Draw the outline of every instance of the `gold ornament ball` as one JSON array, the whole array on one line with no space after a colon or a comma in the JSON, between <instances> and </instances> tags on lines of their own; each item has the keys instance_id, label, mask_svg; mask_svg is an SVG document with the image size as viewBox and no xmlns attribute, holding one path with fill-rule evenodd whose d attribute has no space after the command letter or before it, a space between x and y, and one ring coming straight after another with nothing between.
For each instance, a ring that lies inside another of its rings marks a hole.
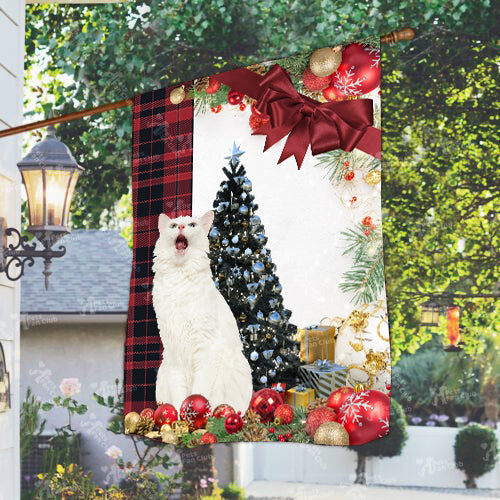
<instances>
[{"instance_id":1,"label":"gold ornament ball","mask_svg":"<svg viewBox=\"0 0 500 500\"><path fill-rule=\"evenodd\" d=\"M172 429L177 435L184 434L189 432L189 426L188 422L184 421L180 421L178 420L172 422Z\"/></svg>"},{"instance_id":2,"label":"gold ornament ball","mask_svg":"<svg viewBox=\"0 0 500 500\"><path fill-rule=\"evenodd\" d=\"M370 185L373 186L377 184L381 181L381 172L378 170L371 170L365 177L365 182Z\"/></svg>"},{"instance_id":3,"label":"gold ornament ball","mask_svg":"<svg viewBox=\"0 0 500 500\"><path fill-rule=\"evenodd\" d=\"M324 48L314 51L311 56L309 65L312 73L318 77L325 77L334 73L342 62L342 54L340 48L336 47L337 48Z\"/></svg>"},{"instance_id":4,"label":"gold ornament ball","mask_svg":"<svg viewBox=\"0 0 500 500\"><path fill-rule=\"evenodd\" d=\"M349 435L345 428L341 424L337 422L325 422L319 426L315 433L314 438L314 443L324 445L349 446Z\"/></svg>"},{"instance_id":5,"label":"gold ornament ball","mask_svg":"<svg viewBox=\"0 0 500 500\"><path fill-rule=\"evenodd\" d=\"M164 443L176 445L179 441L178 436L174 431L169 431L162 433L162 440Z\"/></svg>"},{"instance_id":6,"label":"gold ornament ball","mask_svg":"<svg viewBox=\"0 0 500 500\"><path fill-rule=\"evenodd\" d=\"M132 434L136 432L137 424L140 418L139 414L135 412L129 412L125 417L124 422L125 430L125 434Z\"/></svg>"},{"instance_id":7,"label":"gold ornament ball","mask_svg":"<svg viewBox=\"0 0 500 500\"><path fill-rule=\"evenodd\" d=\"M170 96L170 100L172 104L177 105L181 103L184 99L186 94L183 86L175 88L171 91Z\"/></svg>"}]
</instances>

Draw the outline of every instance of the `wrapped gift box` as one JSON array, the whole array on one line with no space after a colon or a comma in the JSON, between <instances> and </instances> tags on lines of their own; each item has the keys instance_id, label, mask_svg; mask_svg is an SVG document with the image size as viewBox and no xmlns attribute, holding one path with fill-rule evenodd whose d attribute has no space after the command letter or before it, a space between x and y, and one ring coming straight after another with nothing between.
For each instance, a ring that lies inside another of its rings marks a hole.
<instances>
[{"instance_id":1,"label":"wrapped gift box","mask_svg":"<svg viewBox=\"0 0 500 500\"><path fill-rule=\"evenodd\" d=\"M299 376L305 385L314 388L317 396L318 397L328 398L331 392L337 388L346 385L347 371L346 367L330 362L327 360L318 360L316 363L305 365L299 367Z\"/></svg>"},{"instance_id":2,"label":"wrapped gift box","mask_svg":"<svg viewBox=\"0 0 500 500\"><path fill-rule=\"evenodd\" d=\"M308 406L315 398L315 393L314 389L308 388L300 385L286 391L286 403L292 406Z\"/></svg>"},{"instance_id":3,"label":"wrapped gift box","mask_svg":"<svg viewBox=\"0 0 500 500\"><path fill-rule=\"evenodd\" d=\"M297 333L297 338L300 342L300 358L302 362L311 363L320 359L327 359L333 362L335 359L335 338L337 334L337 327L330 325L318 325L296 331Z\"/></svg>"}]
</instances>

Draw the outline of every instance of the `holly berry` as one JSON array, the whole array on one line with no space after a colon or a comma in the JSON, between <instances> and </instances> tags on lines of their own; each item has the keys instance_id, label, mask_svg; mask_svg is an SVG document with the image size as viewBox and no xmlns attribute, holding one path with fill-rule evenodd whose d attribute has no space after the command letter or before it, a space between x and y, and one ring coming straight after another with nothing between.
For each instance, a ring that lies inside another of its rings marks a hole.
<instances>
[{"instance_id":1,"label":"holly berry","mask_svg":"<svg viewBox=\"0 0 500 500\"><path fill-rule=\"evenodd\" d=\"M210 77L209 80L209 84L206 90L206 93L209 94L214 94L219 90L221 86L221 82L212 77Z\"/></svg>"},{"instance_id":2,"label":"holly berry","mask_svg":"<svg viewBox=\"0 0 500 500\"><path fill-rule=\"evenodd\" d=\"M351 171L345 173L344 176L345 180L350 181L354 178L355 174L354 175L354 171L351 170Z\"/></svg>"},{"instance_id":3,"label":"holly berry","mask_svg":"<svg viewBox=\"0 0 500 500\"><path fill-rule=\"evenodd\" d=\"M352 197L352 202L356 202L357 201L357 197L355 196Z\"/></svg>"},{"instance_id":4,"label":"holly berry","mask_svg":"<svg viewBox=\"0 0 500 500\"><path fill-rule=\"evenodd\" d=\"M367 236L371 235L370 234L370 229L369 231L368 229L364 231L364 234Z\"/></svg>"},{"instance_id":5,"label":"holly berry","mask_svg":"<svg viewBox=\"0 0 500 500\"><path fill-rule=\"evenodd\" d=\"M363 226L371 226L372 224L372 218L369 216L365 216L362 222Z\"/></svg>"},{"instance_id":6,"label":"holly berry","mask_svg":"<svg viewBox=\"0 0 500 500\"><path fill-rule=\"evenodd\" d=\"M387 384L386 387L387 390L391 390L391 384Z\"/></svg>"},{"instance_id":7,"label":"holly berry","mask_svg":"<svg viewBox=\"0 0 500 500\"><path fill-rule=\"evenodd\" d=\"M270 429L269 427L269 432L272 433L274 433L275 430L272 426Z\"/></svg>"},{"instance_id":8,"label":"holly berry","mask_svg":"<svg viewBox=\"0 0 500 500\"><path fill-rule=\"evenodd\" d=\"M391 393L390 390L387 394L388 397L391 397Z\"/></svg>"},{"instance_id":9,"label":"holly berry","mask_svg":"<svg viewBox=\"0 0 500 500\"><path fill-rule=\"evenodd\" d=\"M278 437L278 439L283 440L284 438L285 437L281 434L279 434Z\"/></svg>"},{"instance_id":10,"label":"holly berry","mask_svg":"<svg viewBox=\"0 0 500 500\"><path fill-rule=\"evenodd\" d=\"M347 159L345 162L344 160L344 166L347 167L351 164L350 163Z\"/></svg>"},{"instance_id":11,"label":"holly berry","mask_svg":"<svg viewBox=\"0 0 500 500\"><path fill-rule=\"evenodd\" d=\"M370 228L373 230L376 229L376 225L375 224L371 224Z\"/></svg>"},{"instance_id":12,"label":"holly berry","mask_svg":"<svg viewBox=\"0 0 500 500\"><path fill-rule=\"evenodd\" d=\"M214 113L219 113L221 111L222 107L220 104L219 105L211 108L211 111Z\"/></svg>"},{"instance_id":13,"label":"holly berry","mask_svg":"<svg viewBox=\"0 0 500 500\"><path fill-rule=\"evenodd\" d=\"M289 432L285 434L286 439L290 439L292 437L291 432L290 434Z\"/></svg>"},{"instance_id":14,"label":"holly berry","mask_svg":"<svg viewBox=\"0 0 500 500\"><path fill-rule=\"evenodd\" d=\"M240 111L244 111L246 109L246 105L245 103L241 103L239 107Z\"/></svg>"}]
</instances>

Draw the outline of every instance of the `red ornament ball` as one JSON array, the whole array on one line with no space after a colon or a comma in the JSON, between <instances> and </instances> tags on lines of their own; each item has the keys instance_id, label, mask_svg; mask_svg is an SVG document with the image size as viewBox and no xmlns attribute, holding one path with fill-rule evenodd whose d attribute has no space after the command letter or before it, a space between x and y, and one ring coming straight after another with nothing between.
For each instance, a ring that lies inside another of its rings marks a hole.
<instances>
[{"instance_id":1,"label":"red ornament ball","mask_svg":"<svg viewBox=\"0 0 500 500\"><path fill-rule=\"evenodd\" d=\"M350 181L355 177L354 171L351 170L351 171L346 172L344 175L345 180Z\"/></svg>"},{"instance_id":2,"label":"red ornament ball","mask_svg":"<svg viewBox=\"0 0 500 500\"><path fill-rule=\"evenodd\" d=\"M238 413L232 413L225 417L224 425L225 429L228 434L233 434L241 431L243 427L243 419Z\"/></svg>"},{"instance_id":3,"label":"red ornament ball","mask_svg":"<svg viewBox=\"0 0 500 500\"><path fill-rule=\"evenodd\" d=\"M228 92L228 96L227 99L228 103L232 105L236 105L240 104L243 100L244 96L245 95L239 92L234 89L232 89Z\"/></svg>"},{"instance_id":4,"label":"red ornament ball","mask_svg":"<svg viewBox=\"0 0 500 500\"><path fill-rule=\"evenodd\" d=\"M322 91L323 95L327 101L338 101L345 100L347 99L347 95L343 92L334 86L330 85Z\"/></svg>"},{"instance_id":5,"label":"red ornament ball","mask_svg":"<svg viewBox=\"0 0 500 500\"><path fill-rule=\"evenodd\" d=\"M280 418L282 423L282 424L286 425L291 424L294 418L294 411L292 407L290 405L286 404L280 404L282 405L278 406L274 412L274 418Z\"/></svg>"},{"instance_id":6,"label":"red ornament ball","mask_svg":"<svg viewBox=\"0 0 500 500\"><path fill-rule=\"evenodd\" d=\"M257 130L266 123L270 122L270 118L268 115L264 115L258 116L254 114L252 114L249 119L249 124L252 130L255 131Z\"/></svg>"},{"instance_id":7,"label":"red ornament ball","mask_svg":"<svg viewBox=\"0 0 500 500\"><path fill-rule=\"evenodd\" d=\"M387 384L386 387L387 390L391 390L391 384Z\"/></svg>"},{"instance_id":8,"label":"red ornament ball","mask_svg":"<svg viewBox=\"0 0 500 500\"><path fill-rule=\"evenodd\" d=\"M274 418L274 412L283 402L281 395L273 389L264 388L254 393L250 402L249 408L256 412L260 416L262 424L272 421Z\"/></svg>"},{"instance_id":9,"label":"red ornament ball","mask_svg":"<svg viewBox=\"0 0 500 500\"><path fill-rule=\"evenodd\" d=\"M240 111L244 111L246 108L247 107L246 104L242 103L241 103L239 107Z\"/></svg>"},{"instance_id":10,"label":"red ornament ball","mask_svg":"<svg viewBox=\"0 0 500 500\"><path fill-rule=\"evenodd\" d=\"M220 104L216 106L211 108L211 111L216 114L220 112L222 108L222 107Z\"/></svg>"},{"instance_id":11,"label":"red ornament ball","mask_svg":"<svg viewBox=\"0 0 500 500\"><path fill-rule=\"evenodd\" d=\"M353 96L366 94L378 87L380 84L380 51L374 48L356 43L352 43L345 48L342 53L342 61L337 70L332 76L332 85L346 96Z\"/></svg>"},{"instance_id":12,"label":"red ornament ball","mask_svg":"<svg viewBox=\"0 0 500 500\"><path fill-rule=\"evenodd\" d=\"M205 432L201 437L201 442L205 444L216 443L218 442L217 438L214 434L210 432Z\"/></svg>"},{"instance_id":13,"label":"red ornament ball","mask_svg":"<svg viewBox=\"0 0 500 500\"><path fill-rule=\"evenodd\" d=\"M179 413L180 419L188 422L190 429L197 429L204 428L207 422L208 417L211 415L211 407L209 402L203 395L195 394L186 398L181 405Z\"/></svg>"},{"instance_id":14,"label":"red ornament ball","mask_svg":"<svg viewBox=\"0 0 500 500\"><path fill-rule=\"evenodd\" d=\"M345 386L343 386L336 389L332 392L328 398L327 403L327 407L331 408L338 413L339 409L345 402L354 392L352 388Z\"/></svg>"},{"instance_id":15,"label":"red ornament ball","mask_svg":"<svg viewBox=\"0 0 500 500\"><path fill-rule=\"evenodd\" d=\"M270 433L274 433L274 431L275 431L273 427L270 427L269 430Z\"/></svg>"},{"instance_id":16,"label":"red ornament ball","mask_svg":"<svg viewBox=\"0 0 500 500\"><path fill-rule=\"evenodd\" d=\"M150 408L146 408L142 410L140 414L140 417L144 417L149 419L153 419L155 414L154 410L153 410Z\"/></svg>"},{"instance_id":17,"label":"red ornament ball","mask_svg":"<svg viewBox=\"0 0 500 500\"><path fill-rule=\"evenodd\" d=\"M324 77L319 77L313 74L309 66L304 71L302 76L302 80L304 85L308 90L313 91L319 91L324 89L329 86L331 79L331 75Z\"/></svg>"},{"instance_id":18,"label":"red ornament ball","mask_svg":"<svg viewBox=\"0 0 500 500\"><path fill-rule=\"evenodd\" d=\"M342 424L349 434L349 441L350 445L358 445L366 443L374 439L385 436L389 431L390 407L390 400L388 396L380 391L374 390L367 390L354 393L349 397L339 411L339 415L338 422Z\"/></svg>"},{"instance_id":19,"label":"red ornament ball","mask_svg":"<svg viewBox=\"0 0 500 500\"><path fill-rule=\"evenodd\" d=\"M306 432L311 439L314 439L314 435L318 427L322 424L326 422L333 422L337 421L337 413L333 409L326 407L320 407L313 410L307 417L305 426L306 428Z\"/></svg>"},{"instance_id":20,"label":"red ornament ball","mask_svg":"<svg viewBox=\"0 0 500 500\"><path fill-rule=\"evenodd\" d=\"M178 413L174 406L170 404L161 404L157 409L154 414L154 419L157 426L161 428L162 425L166 424L170 424L174 421L178 420Z\"/></svg>"},{"instance_id":21,"label":"red ornament ball","mask_svg":"<svg viewBox=\"0 0 500 500\"><path fill-rule=\"evenodd\" d=\"M230 405L226 404L219 404L213 411L213 412L212 416L218 419L223 418L232 413L235 413L235 411Z\"/></svg>"},{"instance_id":22,"label":"red ornament ball","mask_svg":"<svg viewBox=\"0 0 500 500\"><path fill-rule=\"evenodd\" d=\"M206 90L206 93L209 94L214 94L219 90L221 86L221 82L212 77L210 77L209 80L209 84Z\"/></svg>"},{"instance_id":23,"label":"red ornament ball","mask_svg":"<svg viewBox=\"0 0 500 500\"><path fill-rule=\"evenodd\" d=\"M372 218L369 216L367 216L363 218L362 222L363 226L371 226L372 224Z\"/></svg>"}]
</instances>

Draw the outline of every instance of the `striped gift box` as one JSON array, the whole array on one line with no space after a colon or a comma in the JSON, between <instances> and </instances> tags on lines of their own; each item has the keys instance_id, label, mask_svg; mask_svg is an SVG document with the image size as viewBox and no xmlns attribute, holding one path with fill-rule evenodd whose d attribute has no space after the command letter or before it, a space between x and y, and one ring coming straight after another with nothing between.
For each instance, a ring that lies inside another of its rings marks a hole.
<instances>
[{"instance_id":1,"label":"striped gift box","mask_svg":"<svg viewBox=\"0 0 500 500\"><path fill-rule=\"evenodd\" d=\"M314 363L305 365L299 367L299 378L305 385L314 389L317 397L328 398L332 391L337 388L346 385L347 369L339 364L332 363L327 360L319 360Z\"/></svg>"}]
</instances>

